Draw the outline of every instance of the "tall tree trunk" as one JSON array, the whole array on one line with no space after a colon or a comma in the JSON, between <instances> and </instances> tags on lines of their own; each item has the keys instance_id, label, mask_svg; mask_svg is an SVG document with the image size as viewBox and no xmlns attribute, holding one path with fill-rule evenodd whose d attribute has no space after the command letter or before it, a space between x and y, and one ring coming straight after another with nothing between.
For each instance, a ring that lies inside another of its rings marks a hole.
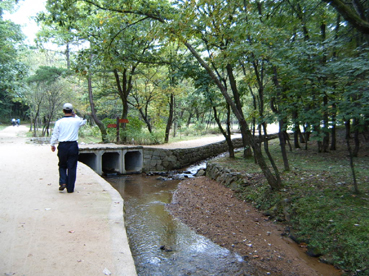
<instances>
[{"instance_id":1,"label":"tall tree trunk","mask_svg":"<svg viewBox=\"0 0 369 276\"><path fill-rule=\"evenodd\" d=\"M70 48L69 44L70 46L69 42L67 42L66 47L66 52L65 50L67 64L67 68L69 71L70 67Z\"/></svg>"},{"instance_id":2,"label":"tall tree trunk","mask_svg":"<svg viewBox=\"0 0 369 276\"><path fill-rule=\"evenodd\" d=\"M236 86L236 82L233 73L233 69L229 63L226 67L231 87L232 90L235 103L235 107L237 108L239 113L243 118L245 121L242 110L242 106L239 93L238 94L238 90ZM250 143L247 136L242 135L242 137L244 148L244 156L245 158L253 156L252 155L251 148L249 147Z\"/></svg>"},{"instance_id":3,"label":"tall tree trunk","mask_svg":"<svg viewBox=\"0 0 369 276\"><path fill-rule=\"evenodd\" d=\"M144 113L141 107L139 110L138 108L138 110L141 115L141 116L145 123L147 127L150 134L152 134L152 127L149 119L146 112Z\"/></svg>"},{"instance_id":4,"label":"tall tree trunk","mask_svg":"<svg viewBox=\"0 0 369 276\"><path fill-rule=\"evenodd\" d=\"M130 88L131 86L129 82L130 82L131 78L127 78L127 70L125 69L123 70L122 75L122 80L120 80L119 74L117 69L114 69L113 71L116 82L116 84L121 101L123 110L122 111L122 119L127 119L128 115L128 96L130 92ZM122 122L121 126L123 130L126 128L126 124ZM127 142L127 139L124 135L122 138L122 142Z\"/></svg>"},{"instance_id":5,"label":"tall tree trunk","mask_svg":"<svg viewBox=\"0 0 369 276\"><path fill-rule=\"evenodd\" d=\"M331 142L330 150L336 150L336 142L337 144L336 135L337 135L336 132L337 125L336 118L336 105L334 102L332 105L333 113L332 117L332 121L331 136L332 137Z\"/></svg>"},{"instance_id":6,"label":"tall tree trunk","mask_svg":"<svg viewBox=\"0 0 369 276\"><path fill-rule=\"evenodd\" d=\"M174 95L173 92L170 96L169 105L169 114L166 127L165 134L165 138L164 142L167 143L169 142L170 129L171 129L173 121L174 107Z\"/></svg>"},{"instance_id":7,"label":"tall tree trunk","mask_svg":"<svg viewBox=\"0 0 369 276\"><path fill-rule=\"evenodd\" d=\"M281 113L279 109L274 105L275 100L275 96L270 103L270 104L272 111L280 117L279 122L279 134L278 134L280 142L280 146L284 164L284 168L285 172L290 170L289 165L286 149L286 143L285 128L284 123L285 125L285 119L283 118ZM283 96L281 96L281 90L282 88L278 80L278 76L277 69L275 66L273 69L274 72L273 77L274 86L275 85L278 91L277 93L277 97L282 99L283 101Z\"/></svg>"},{"instance_id":8,"label":"tall tree trunk","mask_svg":"<svg viewBox=\"0 0 369 276\"><path fill-rule=\"evenodd\" d=\"M292 118L294 122L294 126L293 130L294 136L294 148L300 148L299 139L299 138L301 134L300 126L298 120L298 113L297 109L294 109L292 113Z\"/></svg>"},{"instance_id":9,"label":"tall tree trunk","mask_svg":"<svg viewBox=\"0 0 369 276\"><path fill-rule=\"evenodd\" d=\"M350 142L350 137L346 137L346 141L348 150L349 152L350 166L352 173L354 187L354 191L357 195L359 192L359 191L357 183L355 170L354 166L353 157L354 157L351 149Z\"/></svg>"},{"instance_id":10,"label":"tall tree trunk","mask_svg":"<svg viewBox=\"0 0 369 276\"><path fill-rule=\"evenodd\" d=\"M354 149L352 153L353 155L353 157L358 157L359 150L360 146L359 131L359 124L357 119L354 119L353 123L354 129Z\"/></svg>"},{"instance_id":11,"label":"tall tree trunk","mask_svg":"<svg viewBox=\"0 0 369 276\"><path fill-rule=\"evenodd\" d=\"M345 122L345 126L346 134L345 133L346 139L350 139L351 137L351 125L350 120L346 120Z\"/></svg>"},{"instance_id":12,"label":"tall tree trunk","mask_svg":"<svg viewBox=\"0 0 369 276\"><path fill-rule=\"evenodd\" d=\"M289 165L286 148L286 143L284 125L284 120L282 119L280 120L279 121L279 136L280 144L283 160L284 165L284 169L285 171L289 171L290 170Z\"/></svg>"},{"instance_id":13,"label":"tall tree trunk","mask_svg":"<svg viewBox=\"0 0 369 276\"><path fill-rule=\"evenodd\" d=\"M263 126L264 134L264 150L266 153L270 161L272 166L274 169L277 181L280 183L281 183L281 180L278 168L276 164L275 163L274 159L271 154L269 150L268 140L267 135L267 127L266 123L263 123L262 126Z\"/></svg>"},{"instance_id":14,"label":"tall tree trunk","mask_svg":"<svg viewBox=\"0 0 369 276\"><path fill-rule=\"evenodd\" d=\"M193 116L192 112L189 112L189 115L187 120L186 127L189 127L191 122L192 116Z\"/></svg>"},{"instance_id":15,"label":"tall tree trunk","mask_svg":"<svg viewBox=\"0 0 369 276\"><path fill-rule=\"evenodd\" d=\"M92 85L92 76L91 78L92 73L90 72L89 71L88 82L88 86L89 100L91 111L91 115L94 121L99 128L100 132L101 132L102 140L104 143L108 142L107 139L107 133L104 125L98 118L96 114L96 111L93 98L93 95L92 90L93 92Z\"/></svg>"},{"instance_id":16,"label":"tall tree trunk","mask_svg":"<svg viewBox=\"0 0 369 276\"><path fill-rule=\"evenodd\" d=\"M328 100L328 96L325 92L323 99L323 111L324 109L323 116L323 127L322 131L323 131L322 152L328 152L329 144L329 134L330 136L329 129L329 119L328 108L329 110L328 104L329 98ZM326 39L326 24L323 22L321 25L321 38L324 46L324 43ZM324 49L323 54L324 52L321 62L322 66L326 66L327 60L326 50ZM326 78L324 77L323 76L322 81L325 85L326 83Z\"/></svg>"},{"instance_id":17,"label":"tall tree trunk","mask_svg":"<svg viewBox=\"0 0 369 276\"><path fill-rule=\"evenodd\" d=\"M39 108L36 112L34 119L34 120L33 124L34 122L33 133L33 137L37 137L37 127L38 129L37 124L37 122L39 114Z\"/></svg>"},{"instance_id":18,"label":"tall tree trunk","mask_svg":"<svg viewBox=\"0 0 369 276\"><path fill-rule=\"evenodd\" d=\"M330 136L329 128L329 124L328 107L328 97L329 96L325 95L323 101L324 106L323 123L323 130L322 128L323 133L322 150L322 152L328 152Z\"/></svg>"},{"instance_id":19,"label":"tall tree trunk","mask_svg":"<svg viewBox=\"0 0 369 276\"><path fill-rule=\"evenodd\" d=\"M229 120L230 108L228 104L227 105L227 112L228 110L227 117L227 131L225 131L218 116L216 107L213 104L214 117L219 129L225 138L226 142L228 146L229 157L232 158L236 157L235 156L234 151L234 146L232 142L230 130L229 125Z\"/></svg>"}]
</instances>

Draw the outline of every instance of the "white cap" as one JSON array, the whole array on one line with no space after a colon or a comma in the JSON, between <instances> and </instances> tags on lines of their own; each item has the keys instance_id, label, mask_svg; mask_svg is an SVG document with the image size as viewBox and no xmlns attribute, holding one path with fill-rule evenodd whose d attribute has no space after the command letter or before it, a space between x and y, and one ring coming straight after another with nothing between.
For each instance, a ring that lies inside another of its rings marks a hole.
<instances>
[{"instance_id":1,"label":"white cap","mask_svg":"<svg viewBox=\"0 0 369 276\"><path fill-rule=\"evenodd\" d=\"M63 110L73 110L73 108L72 104L68 103L65 103L63 106Z\"/></svg>"}]
</instances>

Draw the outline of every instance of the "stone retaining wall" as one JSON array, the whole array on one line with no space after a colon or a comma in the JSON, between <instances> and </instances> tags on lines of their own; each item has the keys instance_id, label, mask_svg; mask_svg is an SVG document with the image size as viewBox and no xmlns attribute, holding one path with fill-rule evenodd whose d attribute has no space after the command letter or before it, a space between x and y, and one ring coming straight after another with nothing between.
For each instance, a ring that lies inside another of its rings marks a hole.
<instances>
[{"instance_id":1,"label":"stone retaining wall","mask_svg":"<svg viewBox=\"0 0 369 276\"><path fill-rule=\"evenodd\" d=\"M144 147L144 151L143 170L147 172L150 171L167 171L171 170L180 169L195 163L220 154L228 151L228 147L226 141L222 141L224 142L219 142L200 147L191 148L185 149L168 149L154 148ZM237 138L232 140L235 148L238 148L242 147L242 138Z\"/></svg>"},{"instance_id":2,"label":"stone retaining wall","mask_svg":"<svg viewBox=\"0 0 369 276\"><path fill-rule=\"evenodd\" d=\"M225 186L230 188L235 191L239 190L242 186L246 186L249 185L249 181L254 176L250 174L233 171L227 168L225 168L221 165L216 163L208 163L207 165L206 172L206 176L212 179Z\"/></svg>"}]
</instances>

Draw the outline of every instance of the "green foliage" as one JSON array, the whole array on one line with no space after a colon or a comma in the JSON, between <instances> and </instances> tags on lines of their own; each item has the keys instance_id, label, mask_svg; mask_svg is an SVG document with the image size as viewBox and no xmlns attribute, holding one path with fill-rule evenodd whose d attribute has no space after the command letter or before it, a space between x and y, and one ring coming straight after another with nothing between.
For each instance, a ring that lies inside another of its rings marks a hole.
<instances>
[{"instance_id":1,"label":"green foliage","mask_svg":"<svg viewBox=\"0 0 369 276\"><path fill-rule=\"evenodd\" d=\"M293 205L295 214L292 219L291 224L296 227L296 234L301 241L308 242L310 247L323 254L329 256L336 265L345 269L356 270L361 270L366 268L367 262L366 254L369 247L368 235L369 217L369 212L368 208L363 208L366 204L366 198L361 196L355 198L346 188L337 188L333 189L327 188L318 192L316 191L311 191L304 197L294 200Z\"/></svg>"},{"instance_id":2,"label":"green foliage","mask_svg":"<svg viewBox=\"0 0 369 276\"><path fill-rule=\"evenodd\" d=\"M36 71L34 75L31 76L27 79L28 83L44 83L48 85L50 85L58 79L58 78L63 77L70 75L70 72L63 68L59 68L47 66L40 66Z\"/></svg>"},{"instance_id":3,"label":"green foliage","mask_svg":"<svg viewBox=\"0 0 369 276\"><path fill-rule=\"evenodd\" d=\"M9 0L4 2L0 2L0 50L0 115L1 118L11 118L12 109L16 110L16 106L13 102L18 102L22 104L21 98L19 96L23 85L22 81L28 73L28 69L22 61L21 63L21 58L23 47L23 41L24 37L19 26L9 21L3 20L2 15L2 8L11 8L11 4ZM19 114L13 114L15 115L19 116Z\"/></svg>"},{"instance_id":4,"label":"green foliage","mask_svg":"<svg viewBox=\"0 0 369 276\"><path fill-rule=\"evenodd\" d=\"M353 272L362 271L354 275L366 275L367 269L367 258L369 251L369 209L367 203L369 199L369 188L367 184L369 179L368 155L355 159L359 185L362 192L358 195L353 193L353 188L348 158L345 156L346 150L344 146L337 149L340 153L333 152L327 153L323 156L310 151L300 150L289 153L289 157L292 165L291 171L282 175L284 186L280 191L272 192L260 174L260 170L253 160L244 159L241 152L237 153L235 159L224 158L214 161L229 169L243 173L255 179L252 183L235 191L240 199L251 202L273 220L280 221L290 228L291 234L299 242L307 244L309 251L318 254L322 254L321 259L342 269ZM276 142L271 144L270 149L278 164L282 164L281 157L278 151Z\"/></svg>"},{"instance_id":5,"label":"green foliage","mask_svg":"<svg viewBox=\"0 0 369 276\"><path fill-rule=\"evenodd\" d=\"M101 137L100 131L97 126L89 126L87 123L86 125L79 129L79 141L82 143L97 143L101 141L100 135Z\"/></svg>"}]
</instances>

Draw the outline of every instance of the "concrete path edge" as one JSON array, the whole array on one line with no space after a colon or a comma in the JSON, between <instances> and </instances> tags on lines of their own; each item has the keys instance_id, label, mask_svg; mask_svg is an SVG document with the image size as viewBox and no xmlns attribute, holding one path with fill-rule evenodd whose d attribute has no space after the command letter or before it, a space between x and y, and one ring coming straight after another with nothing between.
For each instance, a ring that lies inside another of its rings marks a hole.
<instances>
[{"instance_id":1,"label":"concrete path edge","mask_svg":"<svg viewBox=\"0 0 369 276\"><path fill-rule=\"evenodd\" d=\"M111 204L109 214L109 224L111 232L113 256L114 258L115 271L117 271L118 275L127 276L133 276L137 275L133 258L130 249L124 221L124 201L121 196L119 192L112 187L108 182L96 173L89 167L79 161L78 165L80 170L93 177L93 178L103 189L108 192L111 198Z\"/></svg>"}]
</instances>

